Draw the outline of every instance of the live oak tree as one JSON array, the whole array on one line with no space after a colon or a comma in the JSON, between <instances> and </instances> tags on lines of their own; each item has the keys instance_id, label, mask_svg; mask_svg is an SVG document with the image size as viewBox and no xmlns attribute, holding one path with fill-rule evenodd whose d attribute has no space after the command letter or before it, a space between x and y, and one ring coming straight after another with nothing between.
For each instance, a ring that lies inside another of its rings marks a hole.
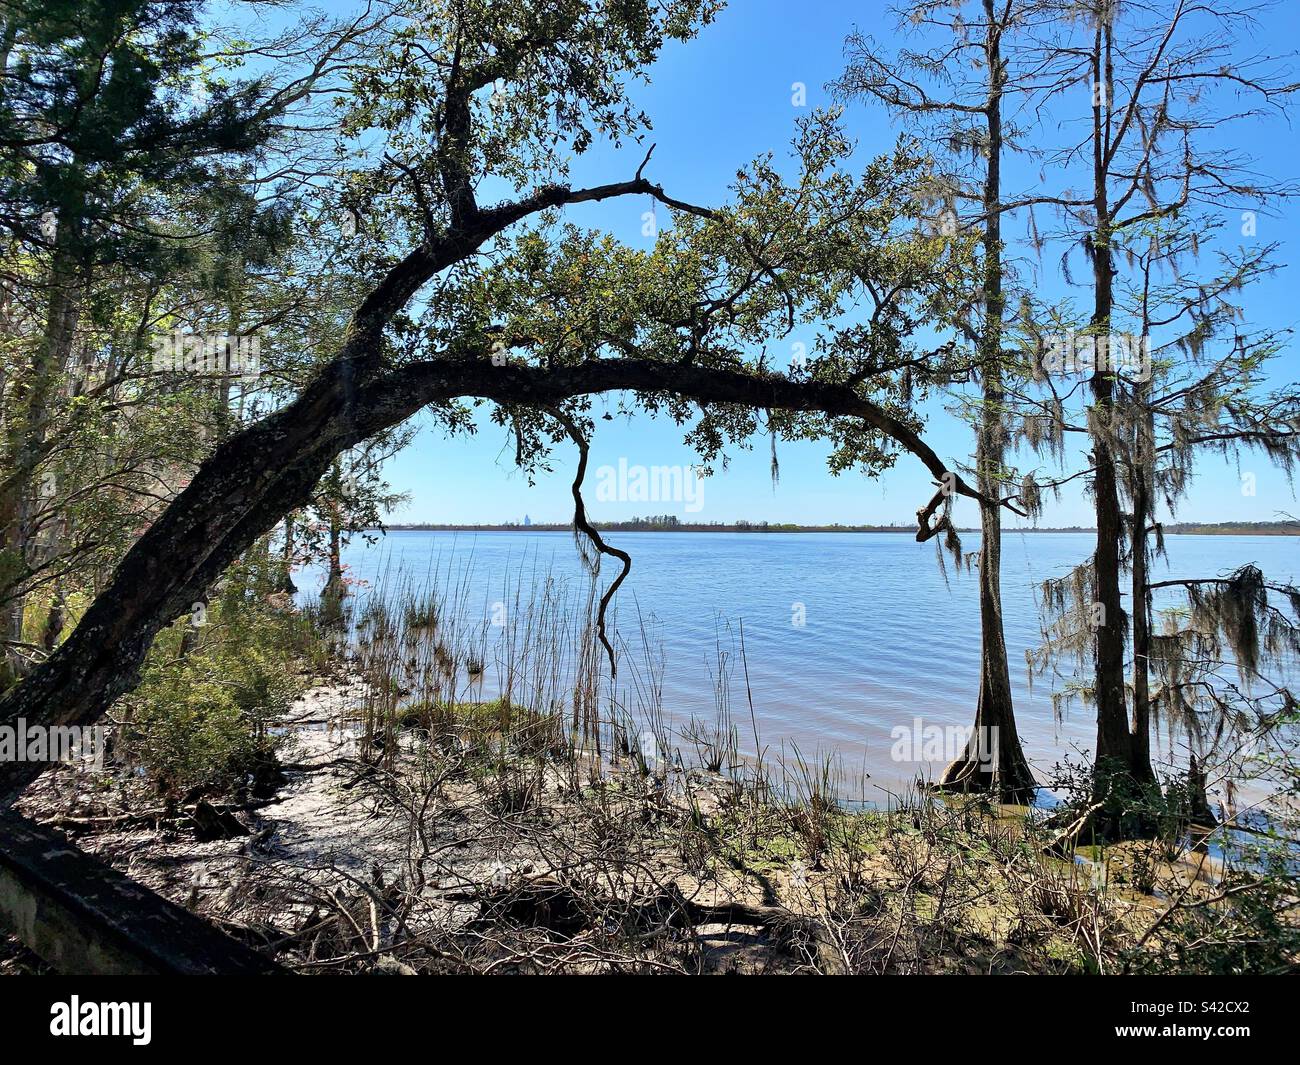
<instances>
[{"instance_id":1,"label":"live oak tree","mask_svg":"<svg viewBox=\"0 0 1300 1065\"><path fill-rule=\"evenodd\" d=\"M566 181L566 153L583 151L596 137L627 138L646 127L626 91L669 39L687 40L716 10L707 0L519 3L461 0L393 5L365 38L339 121L340 136L369 153L322 194L351 219L357 239L354 267L369 279L330 355L293 399L224 439L126 555L69 639L0 701L0 720L50 724L87 723L134 682L154 634L191 606L237 557L292 510L303 507L339 454L425 410L450 431L469 428L468 400L490 401L523 440L588 433L587 396L614 392L641 409L693 421L689 434L707 459L756 430L760 416L781 437L831 435L837 467L881 468L903 449L919 457L942 488L922 510L924 538L940 531L950 493L980 494L923 442L908 400L928 369L946 370L947 351L914 351L909 337L915 322L953 314L970 257L962 241L918 236L913 188L923 162L904 150L851 177L842 165L849 147L828 118L806 125L796 144L800 178L788 184L766 160L741 173L732 204L711 210L679 202L647 177L648 155L629 178L581 188ZM654 198L673 211L677 225L654 250L634 254L592 234L555 229L552 214L569 205L635 195ZM835 332L805 369L783 374L756 347L806 314L826 318L861 307L864 319ZM3 795L11 800L40 768L31 762L3 766ZM484 204L485 189L505 198Z\"/></svg>"}]
</instances>

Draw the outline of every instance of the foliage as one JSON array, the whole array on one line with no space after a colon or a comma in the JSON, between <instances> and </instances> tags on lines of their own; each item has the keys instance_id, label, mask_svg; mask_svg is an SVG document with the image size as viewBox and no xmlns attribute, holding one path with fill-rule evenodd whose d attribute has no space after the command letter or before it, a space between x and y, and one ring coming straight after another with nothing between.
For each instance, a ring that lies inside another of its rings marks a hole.
<instances>
[{"instance_id":1,"label":"foliage","mask_svg":"<svg viewBox=\"0 0 1300 1065\"><path fill-rule=\"evenodd\" d=\"M183 618L159 636L149 656L139 688L119 702L126 756L146 773L159 792L169 797L255 788L274 763L279 743L270 727L286 714L293 699L306 687L302 667L318 649L311 619L265 601L273 592L276 569L265 556L252 563L246 562L229 573L217 598L199 615L206 623L196 627L192 616Z\"/></svg>"}]
</instances>

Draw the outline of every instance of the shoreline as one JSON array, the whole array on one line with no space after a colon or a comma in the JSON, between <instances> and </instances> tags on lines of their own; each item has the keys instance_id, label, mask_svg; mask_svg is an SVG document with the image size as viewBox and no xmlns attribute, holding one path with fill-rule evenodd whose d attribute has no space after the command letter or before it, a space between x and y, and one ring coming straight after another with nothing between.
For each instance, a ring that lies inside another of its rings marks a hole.
<instances>
[{"instance_id":1,"label":"shoreline","mask_svg":"<svg viewBox=\"0 0 1300 1065\"><path fill-rule=\"evenodd\" d=\"M43 778L20 802L24 812L145 885L300 973L670 972L675 973L1079 973L1114 964L1162 914L1155 883L1202 900L1215 891L1215 871L1187 854L1163 861L1141 840L1095 854L1024 808L990 805L973 796L919 796L886 810L852 811L808 797L781 799L766 779L737 772L643 763L623 752L602 765L578 748L536 748L535 718L500 715L493 704L457 704L445 720L385 721L376 734L365 731L368 682L360 674L314 678L277 725L285 734L283 781L258 802L232 803L214 795L163 809L142 787L105 790L72 767ZM1105 925L1108 943L1097 953L1070 929L1083 913ZM39 971L40 962L0 941L0 963L10 971ZM214 830L202 832L201 809L218 812ZM1062 913L1043 913L1044 897ZM1160 951L1142 953L1158 966Z\"/></svg>"},{"instance_id":2,"label":"shoreline","mask_svg":"<svg viewBox=\"0 0 1300 1065\"><path fill-rule=\"evenodd\" d=\"M597 523L597 530L611 532L749 534L819 534L840 533L863 534L885 533L915 535L917 527L881 526L856 526L732 525L694 525L658 526L622 523ZM537 523L528 525L512 524L447 524L398 523L367 531L404 532L496 532L527 533L539 532L572 534L572 524ZM1163 534L1174 536L1259 536L1273 537L1300 536L1300 527L1279 527L1269 524L1258 528L1244 525L1227 527L1191 525L1166 527ZM1096 529L1081 527L1039 528L1006 528L1003 534L1095 534ZM963 527L956 530L960 534L975 534L981 531L976 527Z\"/></svg>"}]
</instances>

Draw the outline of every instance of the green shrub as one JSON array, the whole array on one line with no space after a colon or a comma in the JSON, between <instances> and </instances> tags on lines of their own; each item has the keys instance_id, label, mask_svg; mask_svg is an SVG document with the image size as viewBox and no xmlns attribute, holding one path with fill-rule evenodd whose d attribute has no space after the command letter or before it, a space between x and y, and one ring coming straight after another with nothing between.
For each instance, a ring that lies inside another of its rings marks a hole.
<instances>
[{"instance_id":1,"label":"green shrub","mask_svg":"<svg viewBox=\"0 0 1300 1065\"><path fill-rule=\"evenodd\" d=\"M172 798L195 790L226 791L274 755L271 745L239 705L232 687L218 680L197 678L192 667L162 670L140 687L131 726L130 747L132 757L147 773L160 792Z\"/></svg>"},{"instance_id":2,"label":"green shrub","mask_svg":"<svg viewBox=\"0 0 1300 1065\"><path fill-rule=\"evenodd\" d=\"M319 639L308 618L265 602L265 575L259 567L244 566L233 569L206 610L205 624L197 628L186 615L158 636L146 662L140 685L119 703L127 756L145 773L161 794L174 798L196 793L224 793L243 787L251 777L261 780L275 763L279 741L270 726L286 714L294 698L306 687L303 665L318 660Z\"/></svg>"}]
</instances>

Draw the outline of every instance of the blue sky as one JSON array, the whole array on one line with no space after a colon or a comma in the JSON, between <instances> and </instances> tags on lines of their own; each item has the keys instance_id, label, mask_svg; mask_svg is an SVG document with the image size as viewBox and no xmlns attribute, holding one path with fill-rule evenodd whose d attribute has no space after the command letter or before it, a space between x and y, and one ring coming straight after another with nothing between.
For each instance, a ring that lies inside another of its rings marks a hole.
<instances>
[{"instance_id":1,"label":"blue sky","mask_svg":"<svg viewBox=\"0 0 1300 1065\"><path fill-rule=\"evenodd\" d=\"M737 167L764 151L784 152L800 110L791 105L791 84L806 83L808 107L829 103L824 85L841 73L843 38L857 25L891 46L896 39L883 5L832 0L793 4L786 0L741 0L730 7L693 43L669 46L651 72L652 85L636 87L634 98L653 119L656 150L648 175L678 197L706 204L720 202ZM930 482L919 462L907 455L876 481L854 474L832 477L825 467L826 448L812 443L780 446L781 480L773 486L765 439L751 452L733 453L731 466L704 483L702 507L689 515L693 520L724 521L742 519L818 523L911 522ZM557 453L556 472L531 486L512 467L513 448L503 432L484 421L478 435L450 440L426 430L385 469L392 485L412 498L391 520L462 523L513 521L566 521L572 516L569 487L574 455L564 447ZM1238 468L1208 456L1179 518L1198 521L1269 520L1300 509L1284 474L1253 458L1244 459L1241 470L1256 475L1256 494L1243 495ZM672 422L642 419L598 423L590 465L690 465L695 457ZM1252 328L1295 326L1300 313L1295 299L1300 264L1258 285L1248 297L1247 324ZM1239 149L1256 159L1258 171L1276 179L1296 177L1295 132L1279 121L1240 132ZM574 209L568 216L579 224L601 226L632 245L647 246L640 220L649 203L632 199ZM620 151L602 145L575 162L574 183L593 183L630 177L645 149L631 144ZM856 105L847 112L848 128L864 157L892 146L899 130L879 106ZM972 448L967 427L931 402L925 437L941 455L961 460ZM1266 16L1255 46L1277 50L1300 38L1300 4L1285 3ZM1294 206L1285 206L1276 218L1259 217L1257 240L1282 240L1281 263L1295 257L1300 241ZM687 514L686 505L601 502L589 491L589 510L597 520L615 520L649 512ZM1075 486L1043 516L1045 525L1091 525L1089 502ZM1297 357L1288 351L1276 372L1294 381ZM962 525L975 521L974 507L962 501L956 516ZM1233 236L1239 231L1239 210L1224 219Z\"/></svg>"}]
</instances>

